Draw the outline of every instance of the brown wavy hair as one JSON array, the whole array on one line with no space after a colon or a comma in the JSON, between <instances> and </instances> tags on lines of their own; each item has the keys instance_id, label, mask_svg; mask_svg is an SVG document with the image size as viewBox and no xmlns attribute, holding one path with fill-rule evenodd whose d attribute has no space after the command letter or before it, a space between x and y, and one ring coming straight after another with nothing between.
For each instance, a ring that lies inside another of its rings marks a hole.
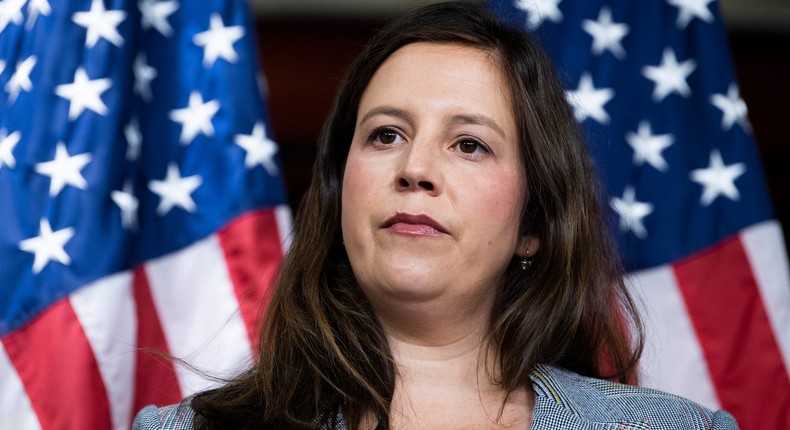
<instances>
[{"instance_id":1,"label":"brown wavy hair","mask_svg":"<svg viewBox=\"0 0 790 430\"><path fill-rule=\"evenodd\" d=\"M377 418L379 428L389 428L389 412L397 375L384 330L354 277L342 241L340 224L342 180L346 159L353 136L360 99L375 71L392 53L407 44L419 42L468 45L487 52L498 61L509 85L527 180L527 199L523 210L521 232L539 238L540 249L529 272L522 270L515 258L508 267L490 316L489 346L495 355L495 371L488 375L506 392L531 386L530 373L539 364L558 365L583 375L626 381L632 374L641 349L641 328L635 307L624 286L621 270L607 230L598 195L598 180L585 144L551 62L536 41L521 31L510 29L479 4L456 2L425 6L393 20L376 35L348 70L321 134L311 184L296 217L293 244L281 266L271 301L264 317L256 365L223 387L195 395L190 402L196 413L196 428L313 428L335 424L341 414L349 428L359 428L365 415Z\"/></svg>"}]
</instances>

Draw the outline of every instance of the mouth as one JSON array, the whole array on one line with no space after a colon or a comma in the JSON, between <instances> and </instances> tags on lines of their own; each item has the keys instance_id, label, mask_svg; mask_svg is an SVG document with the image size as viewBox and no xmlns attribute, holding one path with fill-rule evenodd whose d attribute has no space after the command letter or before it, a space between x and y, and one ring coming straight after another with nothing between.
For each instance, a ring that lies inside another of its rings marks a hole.
<instances>
[{"instance_id":1,"label":"mouth","mask_svg":"<svg viewBox=\"0 0 790 430\"><path fill-rule=\"evenodd\" d=\"M445 227L435 220L426 215L414 215L402 213L397 213L385 221L382 225L382 229L388 229L394 233L419 236L437 236L449 234Z\"/></svg>"}]
</instances>

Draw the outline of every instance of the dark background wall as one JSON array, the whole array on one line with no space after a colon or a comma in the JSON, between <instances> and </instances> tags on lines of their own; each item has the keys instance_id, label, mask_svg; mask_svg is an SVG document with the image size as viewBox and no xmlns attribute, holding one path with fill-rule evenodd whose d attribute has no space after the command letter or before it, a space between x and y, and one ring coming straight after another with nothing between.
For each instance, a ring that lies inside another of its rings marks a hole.
<instances>
[{"instance_id":1,"label":"dark background wall","mask_svg":"<svg viewBox=\"0 0 790 430\"><path fill-rule=\"evenodd\" d=\"M257 30L263 65L269 85L269 105L274 136L279 143L291 206L295 210L309 184L316 140L346 67L380 25L382 21L366 19L330 19L285 17L281 18L257 19ZM790 225L790 106L790 31L752 29L731 29L729 36L741 93L749 108L749 116L761 155L777 215L785 230L785 239L787 244Z\"/></svg>"},{"instance_id":2,"label":"dark background wall","mask_svg":"<svg viewBox=\"0 0 790 430\"><path fill-rule=\"evenodd\" d=\"M760 153L776 213L783 227L786 245L790 242L790 160L790 32L730 31L730 42L742 95L749 109L749 117Z\"/></svg>"}]
</instances>

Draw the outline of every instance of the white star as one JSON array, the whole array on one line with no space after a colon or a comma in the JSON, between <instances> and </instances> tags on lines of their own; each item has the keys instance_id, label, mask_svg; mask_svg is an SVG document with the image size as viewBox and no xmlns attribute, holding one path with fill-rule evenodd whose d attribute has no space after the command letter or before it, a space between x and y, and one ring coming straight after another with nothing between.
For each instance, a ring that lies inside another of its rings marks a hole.
<instances>
[{"instance_id":1,"label":"white star","mask_svg":"<svg viewBox=\"0 0 790 430\"><path fill-rule=\"evenodd\" d=\"M52 260L56 260L62 264L67 265L71 264L71 259L64 249L65 244L72 238L75 233L73 228L70 227L53 232L48 220L43 217L40 221L40 231L38 236L23 240L19 244L19 248L24 251L34 254L34 262L32 268L34 274L40 273L45 266Z\"/></svg>"},{"instance_id":2,"label":"white star","mask_svg":"<svg viewBox=\"0 0 790 430\"><path fill-rule=\"evenodd\" d=\"M628 25L615 23L612 20L611 10L607 7L603 7L599 12L598 21L586 20L582 22L582 28L593 37L592 53L600 54L608 50L619 59L622 59L626 54L621 44L622 38L629 33L629 29Z\"/></svg>"},{"instance_id":3,"label":"white star","mask_svg":"<svg viewBox=\"0 0 790 430\"><path fill-rule=\"evenodd\" d=\"M86 12L78 12L73 14L72 21L77 24L87 29L86 46L90 48L94 46L98 42L99 38L104 38L117 47L123 46L124 40L117 30L118 25L126 19L126 12L122 10L115 10L107 11L104 6L103 0L92 0L91 9Z\"/></svg>"},{"instance_id":4,"label":"white star","mask_svg":"<svg viewBox=\"0 0 790 430\"><path fill-rule=\"evenodd\" d=\"M633 231L638 238L643 239L647 236L647 231L644 226L643 221L645 217L653 212L653 205L645 202L640 202L635 199L635 191L632 186L626 187L622 198L613 198L611 202L611 207L620 215L620 227L622 231Z\"/></svg>"},{"instance_id":5,"label":"white star","mask_svg":"<svg viewBox=\"0 0 790 430\"><path fill-rule=\"evenodd\" d=\"M563 16L557 5L563 0L514 0L515 7L527 13L527 21L526 25L529 30L536 30L546 18L553 22L562 22Z\"/></svg>"},{"instance_id":6,"label":"white star","mask_svg":"<svg viewBox=\"0 0 790 430\"><path fill-rule=\"evenodd\" d=\"M112 86L112 81L108 78L89 80L87 73L83 67L79 67L76 71L74 77L74 81L70 84L61 84L56 87L55 94L70 101L69 113L69 119L74 120L87 108L103 116L106 116L108 109L101 99L101 94Z\"/></svg>"},{"instance_id":7,"label":"white star","mask_svg":"<svg viewBox=\"0 0 790 430\"><path fill-rule=\"evenodd\" d=\"M168 1L142 0L138 3L138 7L141 13L141 24L143 29L154 28L166 37L170 37L174 31L167 20L169 16L179 9L179 5L177 1Z\"/></svg>"},{"instance_id":8,"label":"white star","mask_svg":"<svg viewBox=\"0 0 790 430\"><path fill-rule=\"evenodd\" d=\"M650 124L646 121L642 121L639 125L637 133L629 132L626 135L626 140L634 151L634 164L641 165L646 162L658 170L664 172L668 169L668 165L663 156L662 151L670 146L674 143L675 137L669 134L661 135L653 135Z\"/></svg>"},{"instance_id":9,"label":"white star","mask_svg":"<svg viewBox=\"0 0 790 430\"><path fill-rule=\"evenodd\" d=\"M135 79L134 84L133 91L141 96L144 101L150 102L152 98L151 86L151 82L158 74L157 70L153 67L147 64L147 59L145 53L141 53L137 55L133 64L133 71Z\"/></svg>"},{"instance_id":10,"label":"white star","mask_svg":"<svg viewBox=\"0 0 790 430\"><path fill-rule=\"evenodd\" d=\"M123 227L132 230L137 230L137 212L139 205L139 201L133 193L131 183L127 181L124 185L123 190L116 190L111 192L111 198L121 210L121 222Z\"/></svg>"},{"instance_id":11,"label":"white star","mask_svg":"<svg viewBox=\"0 0 790 430\"><path fill-rule=\"evenodd\" d=\"M675 54L670 48L666 48L663 53L662 63L658 66L644 66L642 70L643 75L655 83L655 88L653 94L654 101L659 102L665 98L669 93L676 92L685 97L689 96L691 91L686 81L687 77L696 69L696 63L692 58L678 64Z\"/></svg>"},{"instance_id":12,"label":"white star","mask_svg":"<svg viewBox=\"0 0 790 430\"><path fill-rule=\"evenodd\" d=\"M30 74L38 59L33 55L31 55L24 60L18 63L16 70L4 87L7 92L9 92L9 102L13 103L16 99L21 91L30 92L33 86L30 78Z\"/></svg>"},{"instance_id":13,"label":"white star","mask_svg":"<svg viewBox=\"0 0 790 430\"><path fill-rule=\"evenodd\" d=\"M6 128L2 128L0 131L0 170L4 165L14 169L16 162L15 158L13 155L13 151L21 138L21 134L18 130L9 135L8 136Z\"/></svg>"},{"instance_id":14,"label":"white star","mask_svg":"<svg viewBox=\"0 0 790 430\"><path fill-rule=\"evenodd\" d=\"M722 121L722 129L726 130L731 129L736 122L741 125L742 128L747 129L749 128L747 117L747 108L746 104L739 94L739 89L736 83L731 83L726 96L722 94L715 94L710 97L710 102L716 107L721 110L723 114Z\"/></svg>"},{"instance_id":15,"label":"white star","mask_svg":"<svg viewBox=\"0 0 790 430\"><path fill-rule=\"evenodd\" d=\"M198 175L187 177L181 177L179 167L171 162L168 166L166 178L163 181L153 180L148 183L149 189L161 198L157 211L160 216L167 214L174 206L178 206L189 212L195 212L196 206L190 195L202 184L202 178Z\"/></svg>"},{"instance_id":16,"label":"white star","mask_svg":"<svg viewBox=\"0 0 790 430\"><path fill-rule=\"evenodd\" d=\"M592 118L602 124L609 122L609 117L603 106L614 97L614 91L610 88L596 89L593 84L592 77L589 73L583 73L580 79L577 90L566 91L566 98L573 108L576 119L580 123L587 118Z\"/></svg>"},{"instance_id":17,"label":"white star","mask_svg":"<svg viewBox=\"0 0 790 430\"><path fill-rule=\"evenodd\" d=\"M0 32L4 31L9 23L17 24L17 25L21 24L23 19L22 8L27 0L4 0L0 2Z\"/></svg>"},{"instance_id":18,"label":"white star","mask_svg":"<svg viewBox=\"0 0 790 430\"><path fill-rule=\"evenodd\" d=\"M142 135L139 128L138 120L133 117L124 129L124 135L127 141L127 148L126 157L128 161L134 161L139 157L140 149L142 142Z\"/></svg>"},{"instance_id":19,"label":"white star","mask_svg":"<svg viewBox=\"0 0 790 430\"><path fill-rule=\"evenodd\" d=\"M170 111L169 118L173 121L182 124L182 129L180 137L180 142L185 145L189 144L196 137L198 133L202 133L207 136L213 136L214 129L211 121L214 115L218 111L220 106L218 100L212 100L204 103L201 94L197 91L191 91L187 107Z\"/></svg>"},{"instance_id":20,"label":"white star","mask_svg":"<svg viewBox=\"0 0 790 430\"><path fill-rule=\"evenodd\" d=\"M6 66L6 62L4 60L0 59L0 75L5 70Z\"/></svg>"},{"instance_id":21,"label":"white star","mask_svg":"<svg viewBox=\"0 0 790 430\"><path fill-rule=\"evenodd\" d=\"M677 7L680 9L677 21L677 26L682 29L686 27L691 20L696 16L706 22L710 22L713 20L713 16L708 8L708 5L715 0L666 0L671 5Z\"/></svg>"},{"instance_id":22,"label":"white star","mask_svg":"<svg viewBox=\"0 0 790 430\"><path fill-rule=\"evenodd\" d=\"M734 183L735 180L746 172L746 168L744 163L736 163L725 167L720 151L715 149L711 151L708 168L700 169L696 169L691 172L691 179L704 187L700 202L704 206L710 205L719 195L723 195L734 201L738 201L740 197L739 192Z\"/></svg>"},{"instance_id":23,"label":"white star","mask_svg":"<svg viewBox=\"0 0 790 430\"><path fill-rule=\"evenodd\" d=\"M276 143L268 138L266 134L265 127L262 121L257 121L250 135L237 134L234 139L235 143L243 148L246 152L245 163L245 167L249 169L253 167L257 164L261 164L271 176L278 175L278 169L273 160L273 156L277 153L278 149Z\"/></svg>"},{"instance_id":24,"label":"white star","mask_svg":"<svg viewBox=\"0 0 790 430\"><path fill-rule=\"evenodd\" d=\"M27 30L32 29L39 15L48 16L51 12L51 7L47 0L31 0L28 4L28 19L26 25Z\"/></svg>"},{"instance_id":25,"label":"white star","mask_svg":"<svg viewBox=\"0 0 790 430\"><path fill-rule=\"evenodd\" d=\"M214 64L217 58L221 57L231 63L235 63L238 57L236 52L233 47L233 44L244 36L244 28L240 26L225 27L221 15L217 13L212 13L210 20L210 26L209 30L199 33L194 36L193 41L196 45L204 48L203 66L207 68Z\"/></svg>"},{"instance_id":26,"label":"white star","mask_svg":"<svg viewBox=\"0 0 790 430\"><path fill-rule=\"evenodd\" d=\"M52 161L37 163L35 166L35 171L40 174L51 177L50 192L50 196L56 196L66 185L70 185L82 190L87 189L87 183L81 173L81 169L83 168L91 161L92 157L90 153L86 153L70 156L63 142L57 144L55 157Z\"/></svg>"}]
</instances>

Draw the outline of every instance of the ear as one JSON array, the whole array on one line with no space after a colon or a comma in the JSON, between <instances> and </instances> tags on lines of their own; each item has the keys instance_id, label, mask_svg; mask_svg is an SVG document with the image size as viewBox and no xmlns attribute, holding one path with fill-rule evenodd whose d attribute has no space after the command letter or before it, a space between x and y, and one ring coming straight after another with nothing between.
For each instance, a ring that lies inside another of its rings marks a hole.
<instances>
[{"instance_id":1,"label":"ear","mask_svg":"<svg viewBox=\"0 0 790 430\"><path fill-rule=\"evenodd\" d=\"M539 250L540 246L540 242L538 238L532 235L523 235L519 240L516 250L516 254L519 259L529 258L535 255Z\"/></svg>"}]
</instances>

